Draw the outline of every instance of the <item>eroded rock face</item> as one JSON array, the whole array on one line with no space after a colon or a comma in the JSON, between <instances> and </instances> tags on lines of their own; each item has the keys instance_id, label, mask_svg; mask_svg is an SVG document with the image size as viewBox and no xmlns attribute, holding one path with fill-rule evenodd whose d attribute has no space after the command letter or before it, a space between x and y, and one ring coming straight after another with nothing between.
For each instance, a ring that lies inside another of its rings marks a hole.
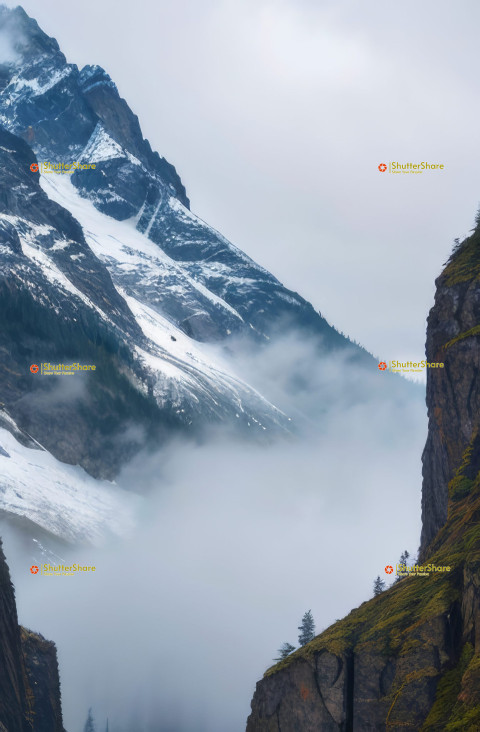
<instances>
[{"instance_id":1,"label":"eroded rock face","mask_svg":"<svg viewBox=\"0 0 480 732\"><path fill-rule=\"evenodd\" d=\"M32 711L30 715L33 725L34 732L64 732L62 719L60 686L56 648L54 643L45 639L39 634L34 633L21 627L21 641L29 687L31 691Z\"/></svg>"},{"instance_id":2,"label":"eroded rock face","mask_svg":"<svg viewBox=\"0 0 480 732\"><path fill-rule=\"evenodd\" d=\"M301 729L307 732L314 732L320 729L333 732L340 729L346 729L347 718L348 682L348 663L346 659L327 652L315 656L313 662L302 660L270 678L269 683L261 682L257 684L256 705L248 721L247 732L264 732Z\"/></svg>"},{"instance_id":3,"label":"eroded rock face","mask_svg":"<svg viewBox=\"0 0 480 732\"><path fill-rule=\"evenodd\" d=\"M448 269L438 279L434 306L429 314L427 331L426 352L428 362L444 362L444 369L427 369L427 399L429 423L428 437L423 456L422 523L421 550L423 554L437 532L445 523L447 517L448 485L461 461L463 452L470 442L480 409L480 383L478 376L480 365L480 351L477 337L468 337L452 342L480 323L480 284L476 279L458 282Z\"/></svg>"},{"instance_id":4,"label":"eroded rock face","mask_svg":"<svg viewBox=\"0 0 480 732\"><path fill-rule=\"evenodd\" d=\"M0 540L0 732L64 732L62 718L57 660L55 647L52 642L46 641L43 637L21 628L18 623L14 592Z\"/></svg>"},{"instance_id":5,"label":"eroded rock face","mask_svg":"<svg viewBox=\"0 0 480 732\"><path fill-rule=\"evenodd\" d=\"M3 551L0 546L0 730L5 729L9 732L26 732L29 728L26 721L27 704L26 695L25 674L23 664L20 637L13 586L11 582Z\"/></svg>"},{"instance_id":6,"label":"eroded rock face","mask_svg":"<svg viewBox=\"0 0 480 732\"><path fill-rule=\"evenodd\" d=\"M349 648L345 653L336 655L325 650L313 654L310 660L301 659L258 682L247 727L247 732L299 732L324 730L328 732L387 730L420 729L427 717L434 701L438 682L443 672L456 662L456 645L451 643L452 627L447 615L442 615L423 624L408 636L411 650L401 657L357 648Z\"/></svg>"}]
</instances>

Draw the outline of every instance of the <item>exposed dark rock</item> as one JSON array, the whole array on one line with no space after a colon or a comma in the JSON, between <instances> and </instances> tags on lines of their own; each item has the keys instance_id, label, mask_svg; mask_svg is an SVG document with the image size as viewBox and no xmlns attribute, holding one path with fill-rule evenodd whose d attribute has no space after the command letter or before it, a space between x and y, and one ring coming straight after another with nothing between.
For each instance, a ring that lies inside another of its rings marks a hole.
<instances>
[{"instance_id":1,"label":"exposed dark rock","mask_svg":"<svg viewBox=\"0 0 480 732\"><path fill-rule=\"evenodd\" d=\"M0 729L9 732L64 732L62 718L59 681L55 645L35 634L20 627L18 623L14 592L0 540Z\"/></svg>"},{"instance_id":2,"label":"exposed dark rock","mask_svg":"<svg viewBox=\"0 0 480 732\"><path fill-rule=\"evenodd\" d=\"M185 189L174 167L156 153L152 152L149 142L143 138L137 115L133 114L125 100L119 97L116 86L106 72L100 66L87 66L81 71L79 80L81 92L93 111L115 140L126 150L131 153L141 161L153 172L158 174L165 183L172 188L180 201L188 208L189 204Z\"/></svg>"},{"instance_id":3,"label":"exposed dark rock","mask_svg":"<svg viewBox=\"0 0 480 732\"><path fill-rule=\"evenodd\" d=\"M480 245L480 232L476 231L462 246L436 282L435 303L428 317L426 352L428 362L445 362L444 370L429 369L427 373L427 398L429 422L428 437L423 456L422 527L421 548L423 552L447 519L448 486L478 425L478 416L480 409L480 350L478 346L478 335L468 335L480 323L480 283L476 275L476 253Z\"/></svg>"},{"instance_id":4,"label":"exposed dark rock","mask_svg":"<svg viewBox=\"0 0 480 732\"><path fill-rule=\"evenodd\" d=\"M3 551L0 544L0 722L8 732L25 732L29 729L26 718L29 707L27 700L27 689L17 614L13 587Z\"/></svg>"},{"instance_id":5,"label":"exposed dark rock","mask_svg":"<svg viewBox=\"0 0 480 732\"><path fill-rule=\"evenodd\" d=\"M45 640L40 634L36 634L22 627L21 633L22 650L24 655L29 688L33 697L31 717L34 732L63 732L60 687L56 648L53 642Z\"/></svg>"}]
</instances>

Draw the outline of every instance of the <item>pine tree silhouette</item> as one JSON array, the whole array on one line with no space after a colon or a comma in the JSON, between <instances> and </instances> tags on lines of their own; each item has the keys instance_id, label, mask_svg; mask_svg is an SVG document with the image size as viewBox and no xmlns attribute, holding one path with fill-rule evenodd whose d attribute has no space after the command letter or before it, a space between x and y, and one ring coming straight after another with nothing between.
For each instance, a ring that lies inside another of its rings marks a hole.
<instances>
[{"instance_id":1,"label":"pine tree silhouette","mask_svg":"<svg viewBox=\"0 0 480 732\"><path fill-rule=\"evenodd\" d=\"M95 725L92 713L92 708L90 708L88 712L87 719L84 728L84 732L96 732Z\"/></svg>"},{"instance_id":2,"label":"pine tree silhouette","mask_svg":"<svg viewBox=\"0 0 480 732\"><path fill-rule=\"evenodd\" d=\"M279 653L279 657L274 659L276 661L280 661L284 659L291 653L295 650L294 646L287 642L285 642L279 650L278 653Z\"/></svg>"},{"instance_id":3,"label":"pine tree silhouette","mask_svg":"<svg viewBox=\"0 0 480 732\"><path fill-rule=\"evenodd\" d=\"M384 580L379 576L378 575L374 582L373 592L374 590L374 596L378 596L380 594L385 590L386 584Z\"/></svg>"},{"instance_id":4,"label":"pine tree silhouette","mask_svg":"<svg viewBox=\"0 0 480 732\"><path fill-rule=\"evenodd\" d=\"M315 636L315 625L311 611L312 610L308 610L303 616L301 624L297 629L301 631L298 639L301 646L305 645L312 640Z\"/></svg>"}]
</instances>

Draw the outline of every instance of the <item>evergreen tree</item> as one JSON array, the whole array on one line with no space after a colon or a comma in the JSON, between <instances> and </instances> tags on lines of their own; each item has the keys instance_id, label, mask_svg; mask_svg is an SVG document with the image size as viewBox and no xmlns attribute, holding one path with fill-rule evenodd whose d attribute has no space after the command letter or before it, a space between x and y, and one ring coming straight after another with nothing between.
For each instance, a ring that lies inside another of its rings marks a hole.
<instances>
[{"instance_id":1,"label":"evergreen tree","mask_svg":"<svg viewBox=\"0 0 480 732\"><path fill-rule=\"evenodd\" d=\"M88 712L88 714L86 722L84 728L84 732L96 732L94 721L92 713L92 709L90 708Z\"/></svg>"},{"instance_id":2,"label":"evergreen tree","mask_svg":"<svg viewBox=\"0 0 480 732\"><path fill-rule=\"evenodd\" d=\"M409 552L406 550L401 554L400 559L400 564L403 565L407 565L408 560L410 556Z\"/></svg>"},{"instance_id":3,"label":"evergreen tree","mask_svg":"<svg viewBox=\"0 0 480 732\"><path fill-rule=\"evenodd\" d=\"M480 226L480 206L479 204L475 217L475 229L478 229Z\"/></svg>"},{"instance_id":4,"label":"evergreen tree","mask_svg":"<svg viewBox=\"0 0 480 732\"><path fill-rule=\"evenodd\" d=\"M399 566L406 565L410 556L409 552L406 550L401 554L399 562ZM403 577L397 576L396 581L399 581Z\"/></svg>"},{"instance_id":5,"label":"evergreen tree","mask_svg":"<svg viewBox=\"0 0 480 732\"><path fill-rule=\"evenodd\" d=\"M302 619L301 626L298 626L298 630L300 630L299 638L299 644L302 646L306 645L309 642L315 637L315 625L311 611L310 609L309 611L305 613Z\"/></svg>"},{"instance_id":6,"label":"evergreen tree","mask_svg":"<svg viewBox=\"0 0 480 732\"><path fill-rule=\"evenodd\" d=\"M452 251L448 259L444 264L444 266L445 266L451 263L455 256L458 251L462 248L463 243L462 241L461 243L459 238L455 238L454 241L454 247L453 245ZM478 225L476 225L476 228L478 228Z\"/></svg>"},{"instance_id":7,"label":"evergreen tree","mask_svg":"<svg viewBox=\"0 0 480 732\"><path fill-rule=\"evenodd\" d=\"M279 657L274 659L276 661L280 661L284 659L291 653L295 650L294 646L287 642L286 641L278 651L279 655Z\"/></svg>"},{"instance_id":8,"label":"evergreen tree","mask_svg":"<svg viewBox=\"0 0 480 732\"><path fill-rule=\"evenodd\" d=\"M382 593L385 589L386 585L385 581L379 576L376 576L378 577L374 580L373 593L374 591L374 596L377 596Z\"/></svg>"}]
</instances>

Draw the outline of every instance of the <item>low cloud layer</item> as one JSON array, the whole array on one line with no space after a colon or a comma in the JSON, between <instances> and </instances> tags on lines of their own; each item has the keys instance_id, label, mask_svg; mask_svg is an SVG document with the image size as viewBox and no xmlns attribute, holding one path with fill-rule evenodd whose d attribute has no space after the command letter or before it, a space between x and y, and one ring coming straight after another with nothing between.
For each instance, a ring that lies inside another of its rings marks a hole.
<instances>
[{"instance_id":1,"label":"low cloud layer","mask_svg":"<svg viewBox=\"0 0 480 732\"><path fill-rule=\"evenodd\" d=\"M313 346L295 339L305 380L302 388L296 387L297 410L307 414L296 438L267 446L242 445L220 436L204 446L176 442L164 453L140 456L120 477L119 484L149 494L137 533L126 541L101 550L68 550L65 561L97 565L96 575L54 578L30 575L28 559L10 534L5 547L16 587L21 622L56 641L58 647L66 728L70 732L80 732L90 705L102 732L108 715L111 732L238 732L244 728L254 687L284 641L297 645L297 627L304 612L311 608L319 631L371 596L373 580L406 549L416 551L420 529L421 452L427 430L421 389L389 375L391 387L377 388L385 374L354 370L347 358L313 359ZM292 389L286 373L292 370L292 352L282 340L262 354L263 371L255 366L259 386L268 381L285 408L292 405ZM239 350L232 357L244 373L249 358ZM304 399L310 389L311 405Z\"/></svg>"},{"instance_id":2,"label":"low cloud layer","mask_svg":"<svg viewBox=\"0 0 480 732\"><path fill-rule=\"evenodd\" d=\"M15 62L18 58L18 53L15 49L15 45L20 39L18 33L4 31L0 31L0 64L6 64Z\"/></svg>"}]
</instances>

